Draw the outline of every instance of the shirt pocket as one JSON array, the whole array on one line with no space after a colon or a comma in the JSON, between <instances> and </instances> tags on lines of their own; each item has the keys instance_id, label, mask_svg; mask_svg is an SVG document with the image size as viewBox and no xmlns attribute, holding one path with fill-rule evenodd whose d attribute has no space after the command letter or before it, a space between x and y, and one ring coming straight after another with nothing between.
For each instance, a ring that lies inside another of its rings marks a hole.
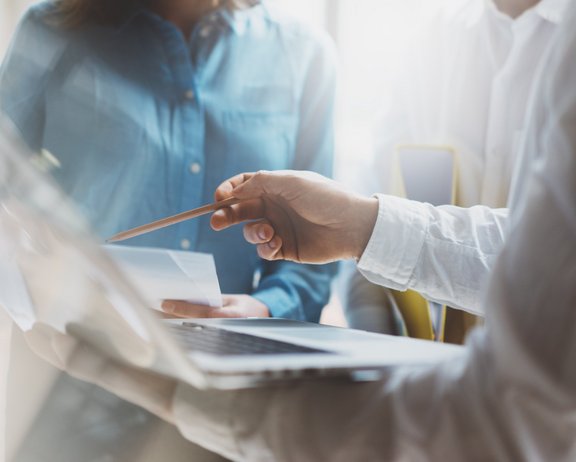
<instances>
[{"instance_id":1,"label":"shirt pocket","mask_svg":"<svg viewBox=\"0 0 576 462\"><path fill-rule=\"evenodd\" d=\"M288 169L292 166L294 148L296 143L296 133L297 119L295 115L288 112L259 112L227 111L222 114L222 123L224 129L227 161L232 174L247 171Z\"/></svg>"}]
</instances>

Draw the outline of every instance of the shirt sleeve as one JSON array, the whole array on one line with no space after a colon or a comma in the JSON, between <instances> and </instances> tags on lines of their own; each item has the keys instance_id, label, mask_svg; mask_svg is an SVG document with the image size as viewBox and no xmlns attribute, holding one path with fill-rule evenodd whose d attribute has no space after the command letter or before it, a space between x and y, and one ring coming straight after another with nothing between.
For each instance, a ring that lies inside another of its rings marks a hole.
<instances>
[{"instance_id":1,"label":"shirt sleeve","mask_svg":"<svg viewBox=\"0 0 576 462\"><path fill-rule=\"evenodd\" d=\"M544 159L536 159L518 201L511 206L510 234L496 263L483 304L487 307L486 328L475 331L462 356L447 363L425 368L396 368L384 381L364 384L312 383L258 390L235 392L234 401L213 414L192 412L197 406L202 410L202 392L182 389L176 396L186 405L179 411L177 422L187 436L206 425L205 420L234 430L232 447L226 433L218 432L223 438L216 446L233 452L233 457L248 460L306 461L321 460L574 460L576 425L574 421L574 405L576 398L576 312L573 307L576 300L576 156L576 89L572 82L576 69L576 61L570 59L576 48L576 30L566 27L572 37L570 53L561 53L560 68L547 65L545 76L556 75L555 88L543 87L541 94L551 93L553 105L545 111L546 126L532 124L529 128L540 135L533 151L544 154Z\"/></svg>"},{"instance_id":2,"label":"shirt sleeve","mask_svg":"<svg viewBox=\"0 0 576 462\"><path fill-rule=\"evenodd\" d=\"M42 147L42 138L44 123L44 96L51 72L57 65L65 49L64 41L44 21L44 16L50 12L50 4L41 4L32 8L25 14L18 27L0 69L0 111L11 120L31 149L36 151Z\"/></svg>"},{"instance_id":3,"label":"shirt sleeve","mask_svg":"<svg viewBox=\"0 0 576 462\"><path fill-rule=\"evenodd\" d=\"M464 208L453 206L435 206L392 196L379 195L379 210L376 224L369 242L357 266L367 278L373 282L397 290L413 289L432 301L464 309L482 315L481 293L503 243L508 213L507 209L493 209L483 206Z\"/></svg>"},{"instance_id":4,"label":"shirt sleeve","mask_svg":"<svg viewBox=\"0 0 576 462\"><path fill-rule=\"evenodd\" d=\"M332 176L334 145L334 106L336 87L336 60L333 46L327 37L317 34L305 39L303 54L308 56L309 65L304 69L303 89L301 95L299 126L292 168L296 170L311 170L327 176ZM268 306L272 316L305 320L315 322L319 320L322 309L329 300L331 279L337 270L337 264L319 265L304 265L291 262L264 262L260 282L253 296Z\"/></svg>"}]
</instances>

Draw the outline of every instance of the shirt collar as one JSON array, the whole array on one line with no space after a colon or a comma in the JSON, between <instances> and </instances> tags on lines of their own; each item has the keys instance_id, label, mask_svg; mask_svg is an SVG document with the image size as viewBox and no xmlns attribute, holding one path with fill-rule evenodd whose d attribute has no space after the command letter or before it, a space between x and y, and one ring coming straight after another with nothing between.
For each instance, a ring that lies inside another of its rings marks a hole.
<instances>
[{"instance_id":1,"label":"shirt collar","mask_svg":"<svg viewBox=\"0 0 576 462\"><path fill-rule=\"evenodd\" d=\"M118 25L117 29L117 33L121 33L129 27L134 21L134 20L140 16L149 15L151 14L149 10L144 6L139 4L133 7L125 16Z\"/></svg>"},{"instance_id":2,"label":"shirt collar","mask_svg":"<svg viewBox=\"0 0 576 462\"><path fill-rule=\"evenodd\" d=\"M226 25L228 25L233 32L238 35L243 35L250 24L256 21L260 21L269 15L269 11L266 4L266 0L250 0L245 8L231 10L227 8L223 7L211 14L220 16Z\"/></svg>"},{"instance_id":3,"label":"shirt collar","mask_svg":"<svg viewBox=\"0 0 576 462\"><path fill-rule=\"evenodd\" d=\"M458 21L470 26L478 22L487 10L497 10L493 0L485 0L484 2L476 0L444 0L445 13L447 13L447 18ZM560 23L564 17L567 6L571 0L542 0L535 6L531 10L544 19L555 24Z\"/></svg>"},{"instance_id":4,"label":"shirt collar","mask_svg":"<svg viewBox=\"0 0 576 462\"><path fill-rule=\"evenodd\" d=\"M536 14L545 20L556 24L560 23L564 15L565 10L570 0L542 0L536 5L515 19L517 20L527 13ZM494 0L486 0L485 6L497 10Z\"/></svg>"},{"instance_id":5,"label":"shirt collar","mask_svg":"<svg viewBox=\"0 0 576 462\"><path fill-rule=\"evenodd\" d=\"M566 10L570 0L541 0L539 4L534 7L535 10L542 18L555 24L559 24L561 22L565 15Z\"/></svg>"}]
</instances>

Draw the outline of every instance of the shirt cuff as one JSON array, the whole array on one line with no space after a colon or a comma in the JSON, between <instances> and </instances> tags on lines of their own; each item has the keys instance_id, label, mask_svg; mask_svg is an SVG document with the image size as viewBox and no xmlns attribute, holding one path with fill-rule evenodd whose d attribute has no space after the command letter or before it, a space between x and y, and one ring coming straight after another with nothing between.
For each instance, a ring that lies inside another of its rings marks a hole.
<instances>
[{"instance_id":1,"label":"shirt cuff","mask_svg":"<svg viewBox=\"0 0 576 462\"><path fill-rule=\"evenodd\" d=\"M398 290L404 290L408 289L428 231L430 220L424 203L388 195L377 195L379 206L377 220L367 246L358 263L358 268L370 281Z\"/></svg>"},{"instance_id":2,"label":"shirt cuff","mask_svg":"<svg viewBox=\"0 0 576 462\"><path fill-rule=\"evenodd\" d=\"M296 319L301 320L305 319L304 315L301 311L301 309L294 309L294 300L282 287L270 287L261 290L257 290L251 296L263 303L267 306L271 317Z\"/></svg>"}]
</instances>

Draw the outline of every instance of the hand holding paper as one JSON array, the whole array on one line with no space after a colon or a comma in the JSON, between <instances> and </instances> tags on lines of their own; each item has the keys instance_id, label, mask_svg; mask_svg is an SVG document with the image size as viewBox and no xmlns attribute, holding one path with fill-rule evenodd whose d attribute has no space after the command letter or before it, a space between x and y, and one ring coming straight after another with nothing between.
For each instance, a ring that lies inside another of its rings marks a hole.
<instances>
[{"instance_id":1,"label":"hand holding paper","mask_svg":"<svg viewBox=\"0 0 576 462\"><path fill-rule=\"evenodd\" d=\"M170 299L182 300L196 304L219 308L223 305L214 263L212 255L192 252L187 252L163 249L131 247L125 246L112 245L103 247L140 292L151 308L159 309L163 300Z\"/></svg>"},{"instance_id":2,"label":"hand holding paper","mask_svg":"<svg viewBox=\"0 0 576 462\"><path fill-rule=\"evenodd\" d=\"M266 305L252 296L243 294L229 294L227 295L222 295L222 307L217 307L195 304L178 300L167 300L162 304L162 308L165 313L178 317L189 318L233 318L256 317L270 317L270 313Z\"/></svg>"}]
</instances>

